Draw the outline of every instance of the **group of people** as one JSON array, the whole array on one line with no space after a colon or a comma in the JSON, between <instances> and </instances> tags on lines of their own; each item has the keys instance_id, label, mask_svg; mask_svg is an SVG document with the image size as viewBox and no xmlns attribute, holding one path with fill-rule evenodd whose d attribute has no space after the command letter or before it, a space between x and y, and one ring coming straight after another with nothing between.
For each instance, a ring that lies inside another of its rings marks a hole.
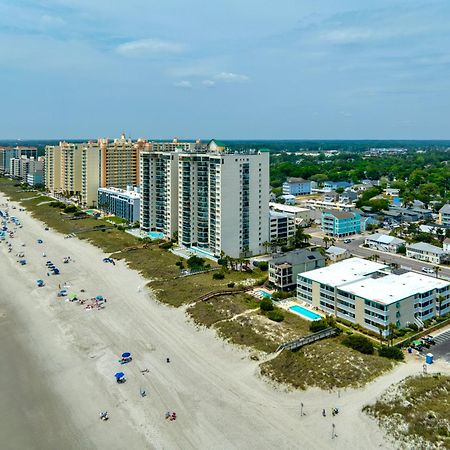
<instances>
[{"instance_id":1,"label":"group of people","mask_svg":"<svg viewBox=\"0 0 450 450\"><path fill-rule=\"evenodd\" d=\"M177 417L176 412L172 412L171 414L168 410L168 412L166 412L165 416L166 420L169 419L171 421L175 421Z\"/></svg>"},{"instance_id":2,"label":"group of people","mask_svg":"<svg viewBox=\"0 0 450 450\"><path fill-rule=\"evenodd\" d=\"M339 409L337 408L333 408L331 409L332 415L333 417L337 415L339 413ZM326 417L326 412L325 407L322 411L323 418L324 417Z\"/></svg>"}]
</instances>

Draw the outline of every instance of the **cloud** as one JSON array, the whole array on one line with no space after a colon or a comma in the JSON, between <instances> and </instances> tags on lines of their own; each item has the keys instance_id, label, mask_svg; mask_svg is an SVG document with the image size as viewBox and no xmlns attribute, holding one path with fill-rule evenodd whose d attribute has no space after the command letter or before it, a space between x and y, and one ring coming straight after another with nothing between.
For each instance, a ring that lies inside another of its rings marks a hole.
<instances>
[{"instance_id":1,"label":"cloud","mask_svg":"<svg viewBox=\"0 0 450 450\"><path fill-rule=\"evenodd\" d=\"M221 81L229 83L237 83L249 81L249 77L246 75L242 74L238 74L230 72L220 72L214 76L214 80Z\"/></svg>"},{"instance_id":2,"label":"cloud","mask_svg":"<svg viewBox=\"0 0 450 450\"><path fill-rule=\"evenodd\" d=\"M207 87L214 87L216 83L215 82L215 81L208 79L202 81L202 85L206 86Z\"/></svg>"},{"instance_id":3,"label":"cloud","mask_svg":"<svg viewBox=\"0 0 450 450\"><path fill-rule=\"evenodd\" d=\"M166 41L158 39L142 39L123 43L116 47L116 51L123 56L132 57L140 57L158 54L165 54L169 53L174 54L183 52L186 48L183 44Z\"/></svg>"},{"instance_id":4,"label":"cloud","mask_svg":"<svg viewBox=\"0 0 450 450\"><path fill-rule=\"evenodd\" d=\"M192 88L192 84L190 81L186 80L182 80L180 81L176 82L175 81L174 86L180 88L188 89Z\"/></svg>"}]
</instances>

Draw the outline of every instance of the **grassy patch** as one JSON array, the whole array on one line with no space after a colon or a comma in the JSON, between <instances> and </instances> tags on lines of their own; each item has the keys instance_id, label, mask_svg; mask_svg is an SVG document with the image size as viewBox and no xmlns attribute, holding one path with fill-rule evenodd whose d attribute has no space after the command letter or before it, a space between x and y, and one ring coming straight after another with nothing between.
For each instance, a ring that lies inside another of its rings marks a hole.
<instances>
[{"instance_id":1,"label":"grassy patch","mask_svg":"<svg viewBox=\"0 0 450 450\"><path fill-rule=\"evenodd\" d=\"M261 373L277 381L289 384L296 388L304 389L309 386L316 386L323 389L341 388L351 386L360 386L372 380L387 370L392 369L393 363L385 358L372 355L364 355L341 344L342 337L326 339L304 347L296 352L284 351L273 360L261 365Z\"/></svg>"},{"instance_id":2,"label":"grassy patch","mask_svg":"<svg viewBox=\"0 0 450 450\"><path fill-rule=\"evenodd\" d=\"M259 308L259 303L256 298L250 295L238 293L239 294L216 297L206 302L198 301L187 309L188 314L190 315L197 324L209 327L219 321L229 319L248 310L252 309Z\"/></svg>"},{"instance_id":3,"label":"grassy patch","mask_svg":"<svg viewBox=\"0 0 450 450\"><path fill-rule=\"evenodd\" d=\"M256 270L250 274L243 272L225 272L225 279L213 279L213 272L202 273L186 277L174 279L158 279L150 283L150 287L156 291L158 299L163 302L177 307L183 304L196 302L202 296L210 292L228 290L239 290L241 284L252 284L252 281L256 280L262 277L260 270ZM235 283L234 288L229 288L228 285L231 281ZM171 254L175 258L173 264L179 259Z\"/></svg>"},{"instance_id":4,"label":"grassy patch","mask_svg":"<svg viewBox=\"0 0 450 450\"><path fill-rule=\"evenodd\" d=\"M450 448L450 376L438 375L424 375L407 378L400 383L391 387L374 405L366 406L364 410L378 419L381 423L394 438L404 441L407 448Z\"/></svg>"}]
</instances>

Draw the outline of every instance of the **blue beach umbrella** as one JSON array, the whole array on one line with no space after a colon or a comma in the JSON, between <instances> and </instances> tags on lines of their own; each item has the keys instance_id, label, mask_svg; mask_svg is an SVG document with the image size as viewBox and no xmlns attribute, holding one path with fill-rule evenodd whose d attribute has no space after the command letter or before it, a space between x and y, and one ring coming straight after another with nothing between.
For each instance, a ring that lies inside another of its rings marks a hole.
<instances>
[{"instance_id":1,"label":"blue beach umbrella","mask_svg":"<svg viewBox=\"0 0 450 450\"><path fill-rule=\"evenodd\" d=\"M116 379L120 379L124 377L126 375L122 372L119 372L115 374L115 377Z\"/></svg>"},{"instance_id":2,"label":"blue beach umbrella","mask_svg":"<svg viewBox=\"0 0 450 450\"><path fill-rule=\"evenodd\" d=\"M132 355L131 354L130 352L126 352L122 354L122 358L128 358Z\"/></svg>"},{"instance_id":3,"label":"blue beach umbrella","mask_svg":"<svg viewBox=\"0 0 450 450\"><path fill-rule=\"evenodd\" d=\"M97 295L96 298L98 300L102 300L103 298L103 296L99 295Z\"/></svg>"}]
</instances>

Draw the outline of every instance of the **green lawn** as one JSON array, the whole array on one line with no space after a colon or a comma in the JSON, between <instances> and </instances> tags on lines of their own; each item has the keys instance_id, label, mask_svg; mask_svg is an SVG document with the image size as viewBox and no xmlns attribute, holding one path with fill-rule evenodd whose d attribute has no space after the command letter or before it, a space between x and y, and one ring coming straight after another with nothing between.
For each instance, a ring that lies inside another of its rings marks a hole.
<instances>
[{"instance_id":1,"label":"green lawn","mask_svg":"<svg viewBox=\"0 0 450 450\"><path fill-rule=\"evenodd\" d=\"M397 385L392 386L375 404L364 408L366 412L379 420L381 425L385 427L394 439L402 441L405 448L450 448L450 376L438 374L434 375L421 375L407 378Z\"/></svg>"}]
</instances>

